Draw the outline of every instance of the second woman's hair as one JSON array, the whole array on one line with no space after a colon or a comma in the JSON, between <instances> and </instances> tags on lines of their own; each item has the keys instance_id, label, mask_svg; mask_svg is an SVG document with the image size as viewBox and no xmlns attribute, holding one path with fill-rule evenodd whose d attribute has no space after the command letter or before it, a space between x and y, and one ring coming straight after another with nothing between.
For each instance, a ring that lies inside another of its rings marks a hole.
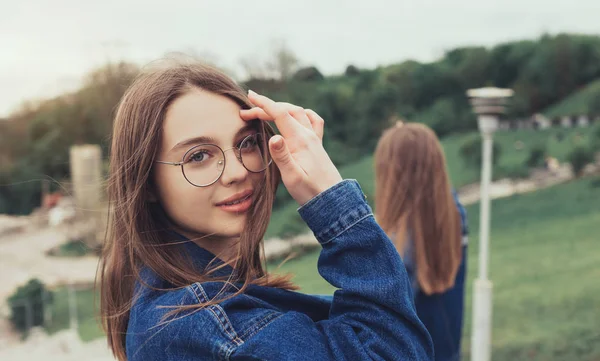
<instances>
[{"instance_id":1,"label":"second woman's hair","mask_svg":"<svg viewBox=\"0 0 600 361\"><path fill-rule=\"evenodd\" d=\"M427 294L440 293L453 286L456 274L461 261L461 232L460 217L453 196L446 168L445 156L439 140L433 131L423 124L398 122L396 125L386 130L379 140L375 154L376 193L375 206L378 223L393 240L400 254L404 254L408 240L412 242L416 266L416 276L421 289Z\"/></svg>"}]
</instances>

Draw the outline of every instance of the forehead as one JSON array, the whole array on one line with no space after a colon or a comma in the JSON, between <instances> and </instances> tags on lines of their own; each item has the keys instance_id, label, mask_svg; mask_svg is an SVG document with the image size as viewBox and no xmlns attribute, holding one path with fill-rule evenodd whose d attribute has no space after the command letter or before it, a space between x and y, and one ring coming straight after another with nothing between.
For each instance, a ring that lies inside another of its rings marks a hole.
<instances>
[{"instance_id":1,"label":"forehead","mask_svg":"<svg viewBox=\"0 0 600 361\"><path fill-rule=\"evenodd\" d=\"M240 106L232 100L226 97L198 89L194 89L174 100L166 114L163 127L162 147L166 152L178 143L188 139L202 136L215 138L220 143L230 143L238 130L246 125L239 115Z\"/></svg>"}]
</instances>

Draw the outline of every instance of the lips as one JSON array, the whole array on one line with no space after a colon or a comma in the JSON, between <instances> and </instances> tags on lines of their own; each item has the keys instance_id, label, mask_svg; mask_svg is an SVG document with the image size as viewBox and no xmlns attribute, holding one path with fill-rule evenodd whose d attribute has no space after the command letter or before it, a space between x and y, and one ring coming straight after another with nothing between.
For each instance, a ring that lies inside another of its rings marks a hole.
<instances>
[{"instance_id":1,"label":"lips","mask_svg":"<svg viewBox=\"0 0 600 361\"><path fill-rule=\"evenodd\" d=\"M248 190L243 192L238 193L233 196L226 199L216 204L217 208L221 210L232 214L239 215L243 214L248 211L251 207L253 202L253 196L252 198L253 190Z\"/></svg>"},{"instance_id":2,"label":"lips","mask_svg":"<svg viewBox=\"0 0 600 361\"><path fill-rule=\"evenodd\" d=\"M240 192L216 204L216 206L230 206L242 203L243 202L250 198L253 193L253 190L249 189L242 192Z\"/></svg>"}]
</instances>

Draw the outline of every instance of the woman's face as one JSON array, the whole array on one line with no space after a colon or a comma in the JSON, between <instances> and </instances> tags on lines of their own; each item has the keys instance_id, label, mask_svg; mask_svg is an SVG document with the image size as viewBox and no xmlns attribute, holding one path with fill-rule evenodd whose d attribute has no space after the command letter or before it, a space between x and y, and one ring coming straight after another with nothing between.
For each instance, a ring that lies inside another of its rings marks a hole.
<instances>
[{"instance_id":1,"label":"woman's face","mask_svg":"<svg viewBox=\"0 0 600 361\"><path fill-rule=\"evenodd\" d=\"M185 154L185 178L180 167L166 164L155 163L154 172L155 196L169 217L175 230L192 239L208 234L207 239L221 241L239 237L245 224L247 211L257 195L259 184L264 176L264 172L256 173L249 172L238 159L236 147L249 135L257 133L256 125L242 121L239 114L240 107L231 99L198 89L194 89L176 99L168 109L163 126L161 143L157 160L169 162L181 162ZM197 183L209 183L218 176L221 168L224 172L216 182L205 187L195 187L186 178ZM219 162L222 156L216 147L193 147L208 143L216 145L225 151L225 162Z\"/></svg>"}]
</instances>

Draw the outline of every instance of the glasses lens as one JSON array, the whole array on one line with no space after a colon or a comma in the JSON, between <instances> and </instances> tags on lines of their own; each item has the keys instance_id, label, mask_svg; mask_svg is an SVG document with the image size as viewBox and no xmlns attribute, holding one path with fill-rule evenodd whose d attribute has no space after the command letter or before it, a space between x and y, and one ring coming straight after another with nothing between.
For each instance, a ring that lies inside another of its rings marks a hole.
<instances>
[{"instance_id":1,"label":"glasses lens","mask_svg":"<svg viewBox=\"0 0 600 361\"><path fill-rule=\"evenodd\" d=\"M261 172L265 170L272 161L270 154L268 150L267 140L262 134L258 133L246 137L240 145L240 156L242 163L247 170L251 172Z\"/></svg>"},{"instance_id":2,"label":"glasses lens","mask_svg":"<svg viewBox=\"0 0 600 361\"><path fill-rule=\"evenodd\" d=\"M183 172L186 179L192 184L196 186L204 186L209 185L217 181L223 172L225 161L223 152L219 147L212 145L199 145L189 150L185 155L183 161Z\"/></svg>"}]
</instances>

